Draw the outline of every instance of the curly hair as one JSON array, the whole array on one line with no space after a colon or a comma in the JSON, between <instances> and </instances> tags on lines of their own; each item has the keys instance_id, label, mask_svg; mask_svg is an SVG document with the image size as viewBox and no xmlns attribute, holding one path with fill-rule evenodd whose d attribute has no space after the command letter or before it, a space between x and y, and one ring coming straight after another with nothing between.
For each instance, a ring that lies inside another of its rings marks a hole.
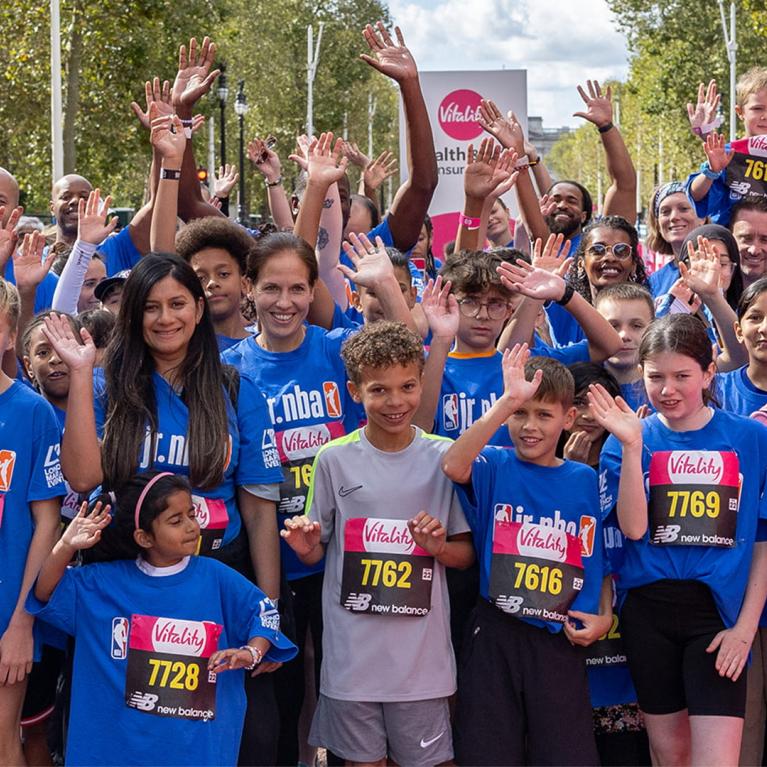
<instances>
[{"instance_id":1,"label":"curly hair","mask_svg":"<svg viewBox=\"0 0 767 767\"><path fill-rule=\"evenodd\" d=\"M415 362L422 372L424 364L424 352L422 339L402 323L389 321L380 321L364 326L362 330L349 339L342 348L341 355L349 378L356 386L362 382L364 368L382 369L397 366L406 366Z\"/></svg>"},{"instance_id":2,"label":"curly hair","mask_svg":"<svg viewBox=\"0 0 767 767\"><path fill-rule=\"evenodd\" d=\"M474 251L462 250L447 257L439 272L444 281L451 281L453 293L474 294L481 294L492 288L498 291L503 297L508 297L512 294L502 283L498 274L497 269L504 259L495 252Z\"/></svg>"},{"instance_id":3,"label":"curly hair","mask_svg":"<svg viewBox=\"0 0 767 767\"><path fill-rule=\"evenodd\" d=\"M219 248L226 251L239 266L241 275L245 273L248 253L255 243L254 238L249 235L246 230L223 217L209 216L192 221L182 228L176 239L176 253L188 263L194 255L207 248Z\"/></svg>"},{"instance_id":4,"label":"curly hair","mask_svg":"<svg viewBox=\"0 0 767 767\"><path fill-rule=\"evenodd\" d=\"M636 229L624 218L620 216L603 216L594 219L585 227L576 252L567 274L567 280L580 295L590 303L593 303L591 285L588 280L585 268L585 253L591 243L591 233L598 228L603 228L624 231L628 236L632 251L632 259L634 266L634 272L629 276L628 281L648 287L647 276L644 264L638 252L639 239Z\"/></svg>"}]
</instances>

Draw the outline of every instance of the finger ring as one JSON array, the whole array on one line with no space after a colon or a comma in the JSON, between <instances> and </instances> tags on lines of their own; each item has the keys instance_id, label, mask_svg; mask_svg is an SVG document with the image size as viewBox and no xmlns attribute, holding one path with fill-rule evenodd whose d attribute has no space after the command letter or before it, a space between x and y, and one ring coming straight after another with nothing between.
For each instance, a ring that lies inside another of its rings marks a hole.
<instances>
[{"instance_id":1,"label":"finger ring","mask_svg":"<svg viewBox=\"0 0 767 767\"><path fill-rule=\"evenodd\" d=\"M376 254L376 251L374 250L371 250L367 251L368 256L369 255L373 255Z\"/></svg>"}]
</instances>

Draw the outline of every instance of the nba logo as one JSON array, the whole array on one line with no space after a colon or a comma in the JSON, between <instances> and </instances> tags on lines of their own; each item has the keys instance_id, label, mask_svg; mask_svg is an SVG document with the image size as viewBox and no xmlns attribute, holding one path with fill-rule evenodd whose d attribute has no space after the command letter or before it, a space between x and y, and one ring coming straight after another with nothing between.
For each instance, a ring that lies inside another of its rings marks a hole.
<instances>
[{"instance_id":1,"label":"nba logo","mask_svg":"<svg viewBox=\"0 0 767 767\"><path fill-rule=\"evenodd\" d=\"M10 450L0 450L0 492L9 492L10 490L14 467L15 463L16 453Z\"/></svg>"},{"instance_id":2,"label":"nba logo","mask_svg":"<svg viewBox=\"0 0 767 767\"><path fill-rule=\"evenodd\" d=\"M494 519L498 522L511 522L512 520L513 510L511 504L499 504L501 503L495 505L494 510Z\"/></svg>"},{"instance_id":3,"label":"nba logo","mask_svg":"<svg viewBox=\"0 0 767 767\"><path fill-rule=\"evenodd\" d=\"M453 431L459 429L458 408L458 394L447 394L442 397L443 413L443 426L445 431Z\"/></svg>"},{"instance_id":4,"label":"nba logo","mask_svg":"<svg viewBox=\"0 0 767 767\"><path fill-rule=\"evenodd\" d=\"M129 625L127 619L123 617L114 617L112 623L111 650L111 657L114 659L125 659L127 656L128 640L128 629Z\"/></svg>"},{"instance_id":5,"label":"nba logo","mask_svg":"<svg viewBox=\"0 0 767 767\"><path fill-rule=\"evenodd\" d=\"M342 417L342 412L338 387L335 382L324 381L323 384L323 390L327 411L328 417L334 418L338 418Z\"/></svg>"},{"instance_id":6,"label":"nba logo","mask_svg":"<svg viewBox=\"0 0 767 767\"><path fill-rule=\"evenodd\" d=\"M580 518L579 531L578 535L580 542L581 556L591 556L593 552L596 528L596 521L595 517L588 515L582 515Z\"/></svg>"}]
</instances>

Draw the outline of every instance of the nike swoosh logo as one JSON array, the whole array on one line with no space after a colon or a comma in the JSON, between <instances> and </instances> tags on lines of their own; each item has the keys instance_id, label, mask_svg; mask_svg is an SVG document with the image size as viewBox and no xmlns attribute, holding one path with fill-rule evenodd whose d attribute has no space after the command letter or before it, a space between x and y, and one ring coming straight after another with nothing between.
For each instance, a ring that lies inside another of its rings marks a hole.
<instances>
[{"instance_id":1,"label":"nike swoosh logo","mask_svg":"<svg viewBox=\"0 0 767 767\"><path fill-rule=\"evenodd\" d=\"M428 740L421 739L420 744L421 748L426 748L434 743L441 738L444 733L444 730L435 737Z\"/></svg>"},{"instance_id":2,"label":"nike swoosh logo","mask_svg":"<svg viewBox=\"0 0 767 767\"><path fill-rule=\"evenodd\" d=\"M342 486L339 489L338 493L340 497L345 497L357 490L362 488L362 485L358 485L347 489Z\"/></svg>"}]
</instances>

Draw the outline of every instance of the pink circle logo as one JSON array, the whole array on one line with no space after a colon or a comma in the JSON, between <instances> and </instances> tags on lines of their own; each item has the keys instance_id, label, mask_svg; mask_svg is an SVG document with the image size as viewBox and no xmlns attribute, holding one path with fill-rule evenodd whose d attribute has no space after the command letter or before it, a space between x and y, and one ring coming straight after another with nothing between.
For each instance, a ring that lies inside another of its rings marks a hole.
<instances>
[{"instance_id":1,"label":"pink circle logo","mask_svg":"<svg viewBox=\"0 0 767 767\"><path fill-rule=\"evenodd\" d=\"M438 110L438 120L443 131L453 139L465 141L474 139L482 133L482 128L477 121L480 116L479 109L481 98L480 94L468 89L461 89L450 92L442 101Z\"/></svg>"}]
</instances>

